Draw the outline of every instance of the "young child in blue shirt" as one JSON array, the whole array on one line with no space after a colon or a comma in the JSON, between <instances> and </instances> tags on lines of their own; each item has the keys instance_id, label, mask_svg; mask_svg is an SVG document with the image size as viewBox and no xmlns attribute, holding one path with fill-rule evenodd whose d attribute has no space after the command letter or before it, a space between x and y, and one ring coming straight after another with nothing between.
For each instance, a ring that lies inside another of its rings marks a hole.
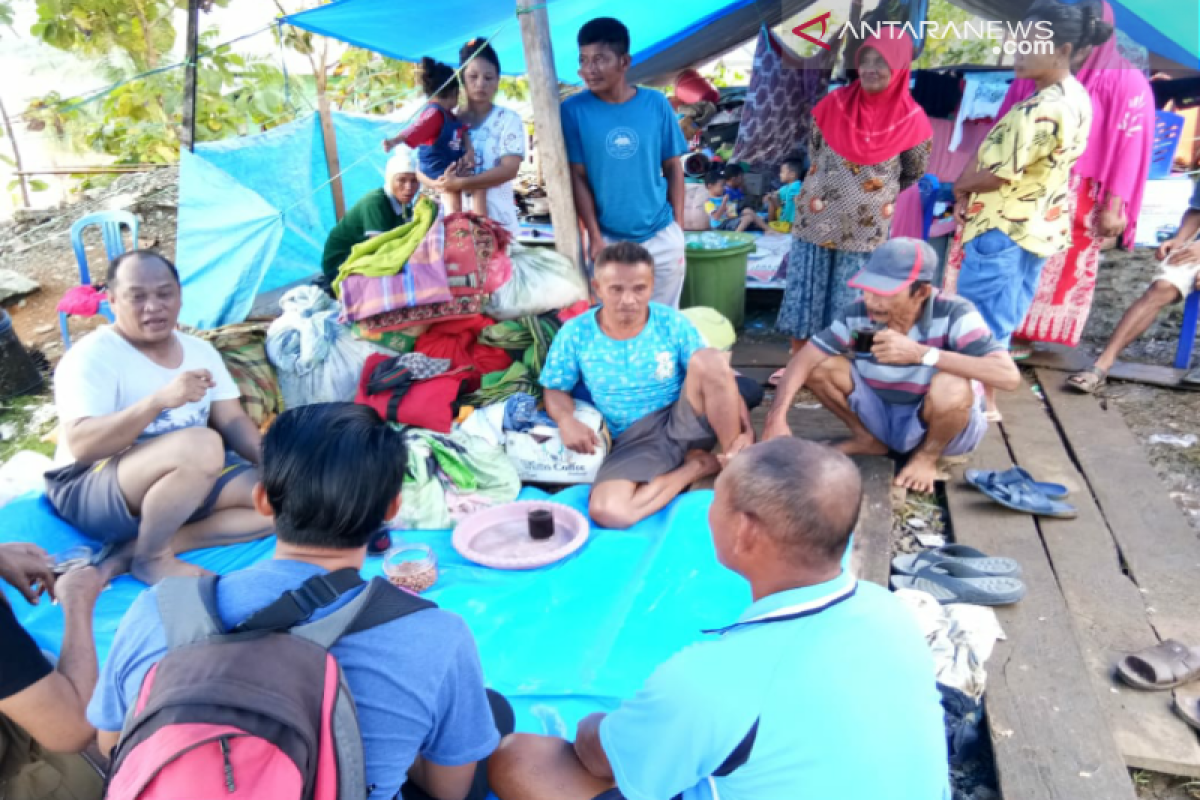
<instances>
[{"instance_id":1,"label":"young child in blue shirt","mask_svg":"<svg viewBox=\"0 0 1200 800\"><path fill-rule=\"evenodd\" d=\"M770 211L769 217L771 227L782 233L790 232L795 212L795 200L802 185L803 164L800 158L794 157L785 160L780 167L780 179L782 184L779 190L767 197L767 204Z\"/></svg>"},{"instance_id":2,"label":"young child in blue shirt","mask_svg":"<svg viewBox=\"0 0 1200 800\"><path fill-rule=\"evenodd\" d=\"M450 169L456 167L459 174L469 174L474 165L474 154L467 126L458 119L454 111L459 101L459 82L452 67L425 56L418 70L422 88L429 100L415 122L395 136L384 141L384 149L389 152L399 143L418 150L420 172L431 180L439 180ZM462 211L462 196L460 192L444 191L441 197L449 214ZM473 207L481 210L486 209L486 197L474 198Z\"/></svg>"}]
</instances>

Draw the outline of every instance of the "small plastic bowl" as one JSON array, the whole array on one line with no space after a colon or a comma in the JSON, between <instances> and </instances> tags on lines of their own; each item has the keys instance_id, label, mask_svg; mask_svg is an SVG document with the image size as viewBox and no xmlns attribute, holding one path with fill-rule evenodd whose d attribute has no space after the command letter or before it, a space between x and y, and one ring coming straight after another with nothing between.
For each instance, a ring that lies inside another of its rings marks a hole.
<instances>
[{"instance_id":1,"label":"small plastic bowl","mask_svg":"<svg viewBox=\"0 0 1200 800\"><path fill-rule=\"evenodd\" d=\"M436 583L439 574L436 554L426 545L418 543L398 544L386 553L383 560L383 569L387 578L393 585L416 594L420 594L426 591Z\"/></svg>"}]
</instances>

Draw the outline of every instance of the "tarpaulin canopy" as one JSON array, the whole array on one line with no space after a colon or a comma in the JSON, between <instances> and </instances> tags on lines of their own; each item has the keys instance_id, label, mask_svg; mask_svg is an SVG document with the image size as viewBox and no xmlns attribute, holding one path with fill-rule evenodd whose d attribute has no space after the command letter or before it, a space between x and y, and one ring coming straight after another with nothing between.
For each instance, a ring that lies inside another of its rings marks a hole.
<instances>
[{"instance_id":1,"label":"tarpaulin canopy","mask_svg":"<svg viewBox=\"0 0 1200 800\"><path fill-rule=\"evenodd\" d=\"M182 322L207 329L245 320L258 293L274 290L318 272L325 241L336 220L318 116L311 115L259 134L197 145L194 153L181 151L177 258L183 289ZM333 111L332 115L346 207L350 208L367 192L383 186L386 158L379 142L396 132L399 123L383 117L369 117Z\"/></svg>"},{"instance_id":2,"label":"tarpaulin canopy","mask_svg":"<svg viewBox=\"0 0 1200 800\"><path fill-rule=\"evenodd\" d=\"M557 75L561 81L575 82L577 67L576 35L581 24L597 16L613 16L623 21L631 32L634 67L630 77L639 81L673 73L714 57L753 38L761 25L775 25L816 2L810 0L697 0L687 3L662 4L640 0L550 0L547 8ZM426 55L457 65L459 48L472 38L497 34L493 42L505 73L518 76L526 71L515 0L447 0L435 6L422 6L400 0L338 0L334 3L285 17L285 22L402 60L415 61ZM1151 52L1191 68L1200 67L1200 4L1193 0L1111 0L1118 28ZM1031 0L951 0L955 4L990 19L1017 20L1027 11Z\"/></svg>"},{"instance_id":3,"label":"tarpaulin canopy","mask_svg":"<svg viewBox=\"0 0 1200 800\"><path fill-rule=\"evenodd\" d=\"M1192 69L1200 69L1200 4L1194 0L1107 0L1113 9L1117 28L1151 53ZM951 0L957 5L987 18L1006 20L1020 20L1030 5L1030 0Z\"/></svg>"},{"instance_id":4,"label":"tarpaulin canopy","mask_svg":"<svg viewBox=\"0 0 1200 800\"><path fill-rule=\"evenodd\" d=\"M812 4L816 0L693 0L687 3L656 3L643 0L550 0L547 6L556 71L560 81L576 82L578 54L576 38L580 26L597 16L618 17L631 31L634 81L674 72L717 56L753 38L762 24L774 25ZM292 25L402 60L417 61L425 55L457 66L460 47L471 39L492 37L504 74L521 75L526 71L516 0L446 0L433 6L397 0L338 0L330 4L283 18Z\"/></svg>"}]
</instances>

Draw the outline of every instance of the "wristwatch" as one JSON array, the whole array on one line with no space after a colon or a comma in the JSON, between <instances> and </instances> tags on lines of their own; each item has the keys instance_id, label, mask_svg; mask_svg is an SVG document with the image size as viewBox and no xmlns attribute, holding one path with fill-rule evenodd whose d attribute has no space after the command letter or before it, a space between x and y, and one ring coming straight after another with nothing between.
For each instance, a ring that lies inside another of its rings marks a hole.
<instances>
[{"instance_id":1,"label":"wristwatch","mask_svg":"<svg viewBox=\"0 0 1200 800\"><path fill-rule=\"evenodd\" d=\"M936 366L940 358L941 350L937 348L929 347L921 359L921 365L928 367L932 367Z\"/></svg>"}]
</instances>

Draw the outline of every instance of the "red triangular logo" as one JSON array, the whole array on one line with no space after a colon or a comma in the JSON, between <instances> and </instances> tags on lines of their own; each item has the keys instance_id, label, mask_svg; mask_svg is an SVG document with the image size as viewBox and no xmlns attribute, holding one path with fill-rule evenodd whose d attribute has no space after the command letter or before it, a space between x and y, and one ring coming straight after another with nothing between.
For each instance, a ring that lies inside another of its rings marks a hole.
<instances>
[{"instance_id":1,"label":"red triangular logo","mask_svg":"<svg viewBox=\"0 0 1200 800\"><path fill-rule=\"evenodd\" d=\"M812 19L793 29L792 33L797 36L826 50L831 50L830 45L826 43L819 38L815 38L806 32L806 29L811 27L819 23L821 27L820 37L824 37L827 32L827 24L832 12L827 12L817 17Z\"/></svg>"}]
</instances>

